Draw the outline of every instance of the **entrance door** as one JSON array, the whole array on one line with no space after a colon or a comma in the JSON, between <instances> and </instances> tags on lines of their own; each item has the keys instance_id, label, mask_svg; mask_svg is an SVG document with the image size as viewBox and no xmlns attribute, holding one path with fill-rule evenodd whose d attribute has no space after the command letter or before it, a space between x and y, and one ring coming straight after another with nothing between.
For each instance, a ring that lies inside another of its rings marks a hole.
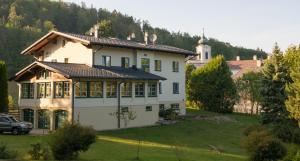
<instances>
[{"instance_id":1,"label":"entrance door","mask_svg":"<svg viewBox=\"0 0 300 161\"><path fill-rule=\"evenodd\" d=\"M50 124L49 114L50 114L48 110L38 110L38 128L41 129L49 129L49 122Z\"/></svg>"},{"instance_id":2,"label":"entrance door","mask_svg":"<svg viewBox=\"0 0 300 161\"><path fill-rule=\"evenodd\" d=\"M68 112L64 110L58 110L56 111L55 112L55 129L62 127L64 123L67 119L68 115Z\"/></svg>"}]
</instances>

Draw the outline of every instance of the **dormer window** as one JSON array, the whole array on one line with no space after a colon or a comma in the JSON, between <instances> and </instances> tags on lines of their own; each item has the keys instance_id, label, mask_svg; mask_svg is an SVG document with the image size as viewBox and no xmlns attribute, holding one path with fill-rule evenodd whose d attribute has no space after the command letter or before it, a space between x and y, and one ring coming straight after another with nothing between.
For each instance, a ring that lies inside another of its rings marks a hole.
<instances>
[{"instance_id":1,"label":"dormer window","mask_svg":"<svg viewBox=\"0 0 300 161\"><path fill-rule=\"evenodd\" d=\"M64 40L62 40L62 47L64 47L66 43L66 41Z\"/></svg>"},{"instance_id":2,"label":"dormer window","mask_svg":"<svg viewBox=\"0 0 300 161\"><path fill-rule=\"evenodd\" d=\"M150 71L150 59L146 58L141 58L141 67L143 71L148 72Z\"/></svg>"},{"instance_id":3,"label":"dormer window","mask_svg":"<svg viewBox=\"0 0 300 161\"><path fill-rule=\"evenodd\" d=\"M110 67L111 65L111 56L102 56L102 64L103 66L107 66Z\"/></svg>"},{"instance_id":4,"label":"dormer window","mask_svg":"<svg viewBox=\"0 0 300 161\"><path fill-rule=\"evenodd\" d=\"M53 38L52 43L56 45L57 43L57 39L54 39Z\"/></svg>"},{"instance_id":5,"label":"dormer window","mask_svg":"<svg viewBox=\"0 0 300 161\"><path fill-rule=\"evenodd\" d=\"M47 70L41 70L43 71L39 71L37 74L37 79L47 79L51 77L51 72Z\"/></svg>"},{"instance_id":6,"label":"dormer window","mask_svg":"<svg viewBox=\"0 0 300 161\"><path fill-rule=\"evenodd\" d=\"M69 61L68 62L69 59L68 58L64 58L64 63L68 63Z\"/></svg>"},{"instance_id":7,"label":"dormer window","mask_svg":"<svg viewBox=\"0 0 300 161\"><path fill-rule=\"evenodd\" d=\"M129 68L130 64L129 65L130 61L129 63L129 57L122 57L121 60L121 66L124 68Z\"/></svg>"}]
</instances>

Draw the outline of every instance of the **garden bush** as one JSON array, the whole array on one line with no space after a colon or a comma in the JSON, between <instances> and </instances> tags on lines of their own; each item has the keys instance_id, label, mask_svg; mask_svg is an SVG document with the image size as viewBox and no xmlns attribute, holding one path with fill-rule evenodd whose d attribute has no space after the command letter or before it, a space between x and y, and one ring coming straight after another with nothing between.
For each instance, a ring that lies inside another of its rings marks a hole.
<instances>
[{"instance_id":1,"label":"garden bush","mask_svg":"<svg viewBox=\"0 0 300 161\"><path fill-rule=\"evenodd\" d=\"M284 161L300 161L300 147L298 145L294 144L289 144L287 149L287 153L283 160Z\"/></svg>"},{"instance_id":2,"label":"garden bush","mask_svg":"<svg viewBox=\"0 0 300 161\"><path fill-rule=\"evenodd\" d=\"M176 109L169 108L167 109L163 109L159 111L159 117L163 117L164 119L171 120L175 120L178 114L175 110Z\"/></svg>"},{"instance_id":3,"label":"garden bush","mask_svg":"<svg viewBox=\"0 0 300 161\"><path fill-rule=\"evenodd\" d=\"M7 144L1 143L0 144L0 160L3 159L15 159L17 156L17 151L9 150L6 145Z\"/></svg>"},{"instance_id":4,"label":"garden bush","mask_svg":"<svg viewBox=\"0 0 300 161\"><path fill-rule=\"evenodd\" d=\"M286 148L285 147L281 141L270 134L263 126L255 125L249 127L245 129L244 134L246 136L242 141L242 145L247 151L250 155L250 159L253 161L273 161L281 159L285 156L286 152Z\"/></svg>"},{"instance_id":5,"label":"garden bush","mask_svg":"<svg viewBox=\"0 0 300 161\"><path fill-rule=\"evenodd\" d=\"M290 143L300 144L300 130L296 123L294 124L290 122L285 122L278 124L272 127L272 131L276 137L277 136L280 139L285 142Z\"/></svg>"},{"instance_id":6,"label":"garden bush","mask_svg":"<svg viewBox=\"0 0 300 161\"><path fill-rule=\"evenodd\" d=\"M254 151L251 155L251 160L254 161L275 161L281 159L285 156L287 151L285 147L281 141L275 138L267 138L261 141L254 150Z\"/></svg>"},{"instance_id":7,"label":"garden bush","mask_svg":"<svg viewBox=\"0 0 300 161\"><path fill-rule=\"evenodd\" d=\"M258 132L263 131L265 130L264 126L260 125L250 125L252 126L248 126L248 127L244 129L243 133L245 136L249 136L250 134L250 133L254 132Z\"/></svg>"},{"instance_id":8,"label":"garden bush","mask_svg":"<svg viewBox=\"0 0 300 161\"><path fill-rule=\"evenodd\" d=\"M79 152L83 152L88 150L90 145L95 142L96 138L96 133L94 129L90 127L84 127L77 123L73 124L66 123L63 127L59 129L52 134L52 138L50 142L50 145L54 158L58 160L72 160L77 158L79 153Z\"/></svg>"},{"instance_id":9,"label":"garden bush","mask_svg":"<svg viewBox=\"0 0 300 161\"><path fill-rule=\"evenodd\" d=\"M43 145L40 143L34 143L36 144L31 144L31 148L28 152L28 153L30 156L32 160L49 160L50 158L50 152L47 146Z\"/></svg>"}]
</instances>

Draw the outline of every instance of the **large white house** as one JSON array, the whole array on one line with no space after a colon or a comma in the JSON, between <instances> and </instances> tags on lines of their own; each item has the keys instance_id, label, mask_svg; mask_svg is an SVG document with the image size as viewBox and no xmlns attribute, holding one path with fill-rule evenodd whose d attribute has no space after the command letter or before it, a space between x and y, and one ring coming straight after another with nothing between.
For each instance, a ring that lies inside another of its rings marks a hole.
<instances>
[{"instance_id":1,"label":"large white house","mask_svg":"<svg viewBox=\"0 0 300 161\"><path fill-rule=\"evenodd\" d=\"M194 54L193 52L169 46L150 43L142 43L126 40L82 35L52 31L41 38L23 51L21 54L26 55L32 55L36 61L26 67L17 73L11 79L16 81L19 86L19 106L21 110L21 120L32 122L35 128L47 128L52 130L61 126L64 120L77 121L84 125L91 125L97 130L101 130L121 128L125 127L125 119L117 113L128 111L135 116L128 122L126 127L132 127L152 125L156 123L159 119L159 109L168 108L173 108L178 110L180 114L185 115L185 58Z\"/></svg>"}]
</instances>

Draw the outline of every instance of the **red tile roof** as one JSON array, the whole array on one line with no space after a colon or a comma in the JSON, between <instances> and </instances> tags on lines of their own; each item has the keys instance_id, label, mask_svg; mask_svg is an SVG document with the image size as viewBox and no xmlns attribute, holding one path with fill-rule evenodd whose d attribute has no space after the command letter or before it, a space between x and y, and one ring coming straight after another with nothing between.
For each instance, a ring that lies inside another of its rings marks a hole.
<instances>
[{"instance_id":1,"label":"red tile roof","mask_svg":"<svg viewBox=\"0 0 300 161\"><path fill-rule=\"evenodd\" d=\"M233 73L233 78L237 78L242 76L243 74L251 71L255 72L259 72L262 68L262 63L261 66L258 66L258 61L262 61L260 60L237 60L239 61L235 60L237 61L227 61L227 63L230 69L233 70L237 70L237 73Z\"/></svg>"}]
</instances>

